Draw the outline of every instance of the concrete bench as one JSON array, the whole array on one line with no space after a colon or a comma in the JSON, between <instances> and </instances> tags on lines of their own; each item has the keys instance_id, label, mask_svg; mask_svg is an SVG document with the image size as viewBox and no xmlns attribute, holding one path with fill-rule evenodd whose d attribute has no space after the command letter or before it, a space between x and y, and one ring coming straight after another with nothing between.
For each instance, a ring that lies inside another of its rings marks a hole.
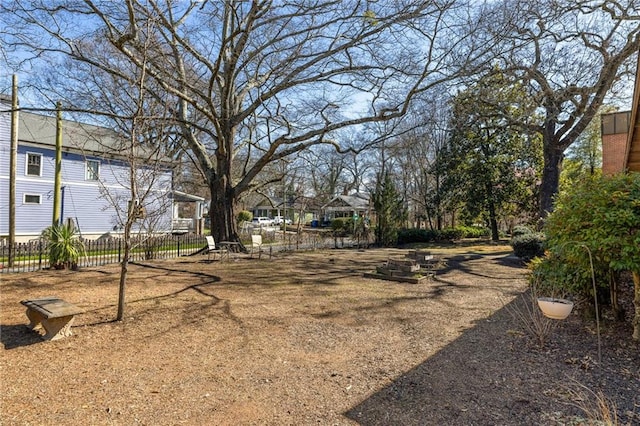
<instances>
[{"instance_id":1,"label":"concrete bench","mask_svg":"<svg viewBox=\"0 0 640 426\"><path fill-rule=\"evenodd\" d=\"M75 315L82 313L84 312L74 305L56 297L47 297L38 299L24 300L19 303L27 307L26 314L30 322L29 328L35 330L42 326L46 332L42 339L46 340L57 340L72 334L71 327Z\"/></svg>"}]
</instances>

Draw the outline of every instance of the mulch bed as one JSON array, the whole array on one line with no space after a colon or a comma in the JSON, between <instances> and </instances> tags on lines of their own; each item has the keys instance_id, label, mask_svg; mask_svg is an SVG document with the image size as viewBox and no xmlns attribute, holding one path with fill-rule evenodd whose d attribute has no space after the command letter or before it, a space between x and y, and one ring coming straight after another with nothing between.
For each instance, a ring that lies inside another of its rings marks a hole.
<instances>
[{"instance_id":1,"label":"mulch bed","mask_svg":"<svg viewBox=\"0 0 640 426\"><path fill-rule=\"evenodd\" d=\"M364 278L364 274L391 257L403 258L406 249L345 250L280 254L272 260L240 258L230 262L208 262L205 255L130 266L128 278L126 320L115 323L119 271L116 266L77 271L50 271L3 276L0 285L0 339L4 347L0 357L0 424L74 425L78 424L149 425L255 424L418 425L519 425L526 424L569 425L586 424L604 411L594 408L600 395L622 425L640 424L640 345L631 341L630 312L625 323L603 320L600 362L595 325L576 312L557 325L542 347L525 332L513 313L529 302L525 269L505 245L441 248L436 252L447 260L434 278L418 285ZM74 335L55 342L42 342L36 334L28 330L21 299L55 295L80 306L86 312L76 317Z\"/></svg>"}]
</instances>

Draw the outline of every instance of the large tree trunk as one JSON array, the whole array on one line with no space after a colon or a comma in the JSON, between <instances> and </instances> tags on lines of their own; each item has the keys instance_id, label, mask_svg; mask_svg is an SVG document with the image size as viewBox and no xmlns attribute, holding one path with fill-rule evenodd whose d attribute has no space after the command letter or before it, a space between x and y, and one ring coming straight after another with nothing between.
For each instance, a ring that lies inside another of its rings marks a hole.
<instances>
[{"instance_id":1,"label":"large tree trunk","mask_svg":"<svg viewBox=\"0 0 640 426\"><path fill-rule=\"evenodd\" d=\"M493 183L487 183L486 187L487 205L489 213L489 217L492 239L492 241L499 241L499 235L497 219L496 208L494 200L493 189Z\"/></svg>"},{"instance_id":2,"label":"large tree trunk","mask_svg":"<svg viewBox=\"0 0 640 426\"><path fill-rule=\"evenodd\" d=\"M552 140L553 136L549 135L544 135L544 146L543 151L544 161L544 165L540 189L540 208L539 217L544 219L553 209L554 198L558 191L561 166L564 149L558 146L556 142Z\"/></svg>"},{"instance_id":3,"label":"large tree trunk","mask_svg":"<svg viewBox=\"0 0 640 426\"><path fill-rule=\"evenodd\" d=\"M492 239L492 241L499 241L500 237L499 236L498 224L495 215L495 208L491 207L494 211L493 213L490 213L490 224Z\"/></svg>"},{"instance_id":4,"label":"large tree trunk","mask_svg":"<svg viewBox=\"0 0 640 426\"><path fill-rule=\"evenodd\" d=\"M633 271L634 293L634 308L635 312L634 314L634 318L632 322L633 326L633 339L640 342L640 271Z\"/></svg>"},{"instance_id":5,"label":"large tree trunk","mask_svg":"<svg viewBox=\"0 0 640 426\"><path fill-rule=\"evenodd\" d=\"M209 213L211 221L211 232L217 244L222 241L240 242L237 230L235 207L236 203L233 188L228 184L229 180L224 176L220 176L220 178L212 182L210 189L211 193L211 203ZM239 249L244 250L244 246L239 246Z\"/></svg>"}]
</instances>

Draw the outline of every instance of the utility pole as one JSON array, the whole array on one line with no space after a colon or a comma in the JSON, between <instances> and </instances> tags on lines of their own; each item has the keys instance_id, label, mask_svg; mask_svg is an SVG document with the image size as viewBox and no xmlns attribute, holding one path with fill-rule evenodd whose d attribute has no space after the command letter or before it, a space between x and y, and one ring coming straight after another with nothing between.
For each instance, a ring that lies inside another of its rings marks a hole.
<instances>
[{"instance_id":1,"label":"utility pole","mask_svg":"<svg viewBox=\"0 0 640 426\"><path fill-rule=\"evenodd\" d=\"M56 108L56 143L55 166L54 186L53 197L53 208L52 225L56 226L60 224L61 206L61 173L62 151L62 110L61 103L57 101Z\"/></svg>"},{"instance_id":2,"label":"utility pole","mask_svg":"<svg viewBox=\"0 0 640 426\"><path fill-rule=\"evenodd\" d=\"M19 117L18 112L19 103L18 98L18 79L16 73L12 77L12 100L11 123L10 171L9 176L10 181L9 184L9 248L8 267L13 266L15 257L15 223L16 215L15 211L16 207L16 182L17 160L18 130L18 121Z\"/></svg>"}]
</instances>

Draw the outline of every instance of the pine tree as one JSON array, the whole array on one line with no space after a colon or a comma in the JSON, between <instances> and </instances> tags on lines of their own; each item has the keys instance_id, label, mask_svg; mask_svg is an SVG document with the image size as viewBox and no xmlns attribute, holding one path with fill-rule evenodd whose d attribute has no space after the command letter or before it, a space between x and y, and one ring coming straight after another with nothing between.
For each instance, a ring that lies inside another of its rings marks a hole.
<instances>
[{"instance_id":1,"label":"pine tree","mask_svg":"<svg viewBox=\"0 0 640 426\"><path fill-rule=\"evenodd\" d=\"M385 172L383 176L378 176L374 193L372 194L373 204L377 217L377 224L375 232L376 242L378 245L387 247L395 245L397 242L398 230L405 219L407 214L404 201L398 192L394 183L389 173Z\"/></svg>"}]
</instances>

